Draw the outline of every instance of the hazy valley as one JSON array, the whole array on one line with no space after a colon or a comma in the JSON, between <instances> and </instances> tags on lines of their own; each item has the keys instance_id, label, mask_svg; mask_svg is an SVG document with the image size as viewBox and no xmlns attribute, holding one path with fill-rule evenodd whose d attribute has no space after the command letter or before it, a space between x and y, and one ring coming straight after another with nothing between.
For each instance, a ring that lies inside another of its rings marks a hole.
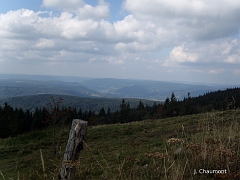
<instances>
[{"instance_id":1,"label":"hazy valley","mask_svg":"<svg viewBox=\"0 0 240 180\"><path fill-rule=\"evenodd\" d=\"M160 101L162 102L174 92L177 99L180 100L187 96L189 92L192 97L202 95L207 92L216 91L220 89L223 90L231 87L226 85L201 85L169 82L144 80L111 79L109 78L100 79L75 77L28 75L8 75L0 74L0 103L9 102L14 107L19 107L32 110L36 107L41 107L46 105L49 99L49 96L56 95L64 98L64 106L72 106L85 109L93 108L95 110L99 110L100 107L109 107L115 110L118 108L120 99L124 98L128 98L132 106L136 106L137 99L145 99L146 104L152 104L152 101ZM93 104L95 101L95 107L88 104ZM96 106L99 106L97 109Z\"/></svg>"}]
</instances>

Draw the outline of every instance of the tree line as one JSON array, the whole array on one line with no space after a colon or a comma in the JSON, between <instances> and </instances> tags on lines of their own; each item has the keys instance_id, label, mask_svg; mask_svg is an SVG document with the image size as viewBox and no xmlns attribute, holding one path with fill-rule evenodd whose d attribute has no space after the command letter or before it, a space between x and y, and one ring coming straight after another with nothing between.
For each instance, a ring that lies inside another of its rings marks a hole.
<instances>
[{"instance_id":1,"label":"tree line","mask_svg":"<svg viewBox=\"0 0 240 180\"><path fill-rule=\"evenodd\" d=\"M208 92L197 97L191 97L190 92L183 100L179 101L173 92L169 98L168 96L164 102L158 104L154 102L152 106L143 104L141 99L137 107L130 107L129 102L125 102L124 98L119 106L119 110L111 112L110 106L108 109L101 108L99 112L95 112L91 110L86 111L72 107L60 107L63 99L59 98L59 99L50 98L50 102L44 108L35 108L35 112L31 112L28 110L24 111L20 108L15 108L15 109L6 103L2 106L0 106L0 138L5 138L11 136L15 136L27 132L42 129L49 126L64 125L71 123L72 119L82 119L88 121L89 125L111 124L116 123L126 123L134 121L139 121L149 119L159 119L184 115L197 114L197 113L208 112L214 110L222 110L235 109L240 107L240 88L233 88L222 91Z\"/></svg>"}]
</instances>

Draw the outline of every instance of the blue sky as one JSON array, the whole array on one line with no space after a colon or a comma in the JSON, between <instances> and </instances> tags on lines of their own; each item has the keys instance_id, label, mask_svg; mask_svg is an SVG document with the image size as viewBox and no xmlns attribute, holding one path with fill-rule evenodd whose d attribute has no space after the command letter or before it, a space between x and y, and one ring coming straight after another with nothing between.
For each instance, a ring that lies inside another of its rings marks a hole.
<instances>
[{"instance_id":1,"label":"blue sky","mask_svg":"<svg viewBox=\"0 0 240 180\"><path fill-rule=\"evenodd\" d=\"M87 1L79 0L23 0L19 1L13 0L4 1L0 0L0 73L60 75L90 77L105 77L131 79L145 79L167 81L199 82L225 84L240 84L240 38L239 34L240 22L240 0L220 0L216 1L200 0L174 0L170 1L160 0L126 0L122 1L92 0Z\"/></svg>"},{"instance_id":2,"label":"blue sky","mask_svg":"<svg viewBox=\"0 0 240 180\"><path fill-rule=\"evenodd\" d=\"M13 0L7 0L9 1L0 0L3 2L0 2L0 13L6 13L9 11L16 11L16 10L24 8L25 9L29 9L37 12L38 11L50 10L57 12L59 12L58 9L54 8L53 9L45 7L42 4L42 0L32 0L34 1L28 0L23 0L19 1ZM109 1L111 2L109 8L111 13L110 14L109 21L113 22L121 18L124 18L124 14L125 16L127 12L122 11L122 1ZM98 4L98 0L88 0L87 3L93 6L99 5Z\"/></svg>"},{"instance_id":3,"label":"blue sky","mask_svg":"<svg viewBox=\"0 0 240 180\"><path fill-rule=\"evenodd\" d=\"M41 6L42 2L41 0L36 0L32 1L28 0L24 0L18 1L14 0L10 0L6 1L2 0L0 2L1 6L0 7L0 12L2 13L6 13L11 10L17 10L22 8L31 9L35 11L37 11L41 10Z\"/></svg>"}]
</instances>

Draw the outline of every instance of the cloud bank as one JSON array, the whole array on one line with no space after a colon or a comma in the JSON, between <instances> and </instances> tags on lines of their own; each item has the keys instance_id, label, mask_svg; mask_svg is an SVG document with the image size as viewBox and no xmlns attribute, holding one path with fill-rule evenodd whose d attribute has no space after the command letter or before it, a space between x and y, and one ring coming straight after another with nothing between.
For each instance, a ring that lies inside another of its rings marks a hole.
<instances>
[{"instance_id":1,"label":"cloud bank","mask_svg":"<svg viewBox=\"0 0 240 180\"><path fill-rule=\"evenodd\" d=\"M0 15L0 70L9 68L12 63L22 64L22 72L28 64L43 66L65 68L72 75L91 76L85 69L87 67L98 76L113 76L125 78L143 78L165 80L156 76L168 73L169 75L167 80L171 80L181 75L182 79L193 81L203 73L201 81L209 80L208 76L221 74L234 79L239 75L240 53L239 33L240 23L240 1L236 0L229 1L225 0L212 1L202 0L174 0L170 1L160 0L144 0L140 1L132 0L123 1L123 10L127 14L124 18L112 22L108 19L111 15L110 8L112 2L100 0L97 5L93 6L81 0L42 0L42 6L46 10L36 12L29 9L21 9ZM77 68L85 67L81 73L77 72ZM108 72L100 72L99 67ZM143 75L143 70L148 75ZM189 77L190 73L195 75ZM13 71L17 70L12 66ZM212 81L217 81L213 77Z\"/></svg>"}]
</instances>

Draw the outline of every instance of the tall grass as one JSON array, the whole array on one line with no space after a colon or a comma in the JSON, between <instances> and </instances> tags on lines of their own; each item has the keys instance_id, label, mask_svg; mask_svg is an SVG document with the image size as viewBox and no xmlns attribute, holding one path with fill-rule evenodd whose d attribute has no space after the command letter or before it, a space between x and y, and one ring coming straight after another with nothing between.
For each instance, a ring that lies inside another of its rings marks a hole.
<instances>
[{"instance_id":1,"label":"tall grass","mask_svg":"<svg viewBox=\"0 0 240 180\"><path fill-rule=\"evenodd\" d=\"M1 170L0 173L0 174L3 179L4 180L5 180L5 178Z\"/></svg>"},{"instance_id":2,"label":"tall grass","mask_svg":"<svg viewBox=\"0 0 240 180\"><path fill-rule=\"evenodd\" d=\"M240 138L239 134L240 126L240 110L235 111L221 112L213 112L204 114L171 118L159 120L151 120L139 122L134 122L126 124L118 124L106 126L89 127L87 137L84 143L84 150L81 151L79 162L75 164L77 170L76 175L76 179L111 179L115 180L136 179L136 180L153 179L177 180L184 179L236 179L240 178ZM15 159L19 165L15 168L16 176L5 169L0 169L0 178L6 179L19 177L19 179L58 179L59 171L61 167L63 152L59 151L60 152L57 156L53 156L49 147L50 143L44 141L50 141L50 132L44 131L44 138L38 143L31 139L31 143L20 146L29 154L23 156L24 160L19 157ZM61 149L65 149L69 129L62 134ZM226 170L226 173L217 173L201 174L200 169L209 170ZM31 167L21 169L21 162L27 163L31 162ZM1 147L13 148L9 144L10 140L2 141L6 144ZM5 152L7 156L13 157L13 155L4 151L0 147L0 151ZM12 141L21 141L21 136L16 139L12 139ZM10 161L0 161L0 166ZM37 147L30 148L35 142Z\"/></svg>"}]
</instances>

